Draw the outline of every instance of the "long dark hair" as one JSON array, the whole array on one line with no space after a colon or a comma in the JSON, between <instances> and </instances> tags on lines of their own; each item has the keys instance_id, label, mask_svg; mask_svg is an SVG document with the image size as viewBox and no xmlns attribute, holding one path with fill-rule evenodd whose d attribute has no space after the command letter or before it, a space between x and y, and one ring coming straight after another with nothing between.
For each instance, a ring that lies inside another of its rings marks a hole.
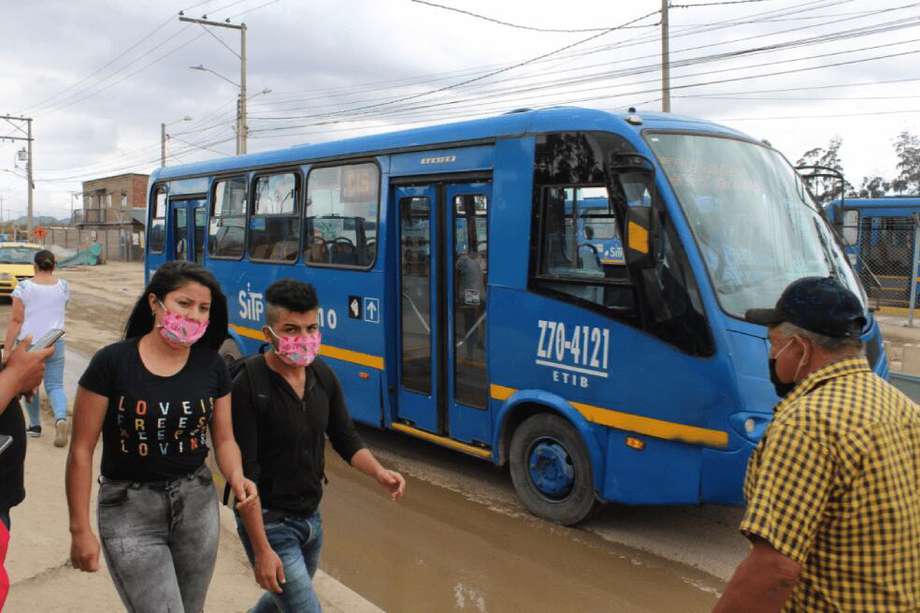
<instances>
[{"instance_id":1,"label":"long dark hair","mask_svg":"<svg viewBox=\"0 0 920 613\"><path fill-rule=\"evenodd\" d=\"M226 299L216 279L207 269L193 262L175 260L166 263L158 268L135 305L125 327L125 339L141 337L152 330L155 319L147 297L152 293L162 302L166 295L190 282L196 282L208 288L211 294L211 302L208 328L203 337L194 344L203 345L218 350L227 336L228 314Z\"/></svg>"}]
</instances>

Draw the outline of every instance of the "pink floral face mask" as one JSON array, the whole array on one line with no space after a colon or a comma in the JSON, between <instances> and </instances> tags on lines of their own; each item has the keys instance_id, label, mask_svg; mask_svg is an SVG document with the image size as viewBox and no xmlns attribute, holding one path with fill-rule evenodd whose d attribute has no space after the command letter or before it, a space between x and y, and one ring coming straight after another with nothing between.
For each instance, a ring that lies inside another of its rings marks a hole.
<instances>
[{"instance_id":1,"label":"pink floral face mask","mask_svg":"<svg viewBox=\"0 0 920 613\"><path fill-rule=\"evenodd\" d=\"M165 340L172 343L189 346L198 341L205 333L209 324L208 320L202 321L198 321L176 313L170 312L160 300L160 305L164 312L163 318L159 328L160 335Z\"/></svg>"},{"instance_id":2,"label":"pink floral face mask","mask_svg":"<svg viewBox=\"0 0 920 613\"><path fill-rule=\"evenodd\" d=\"M269 326L268 328L278 341L278 345L275 349L276 353L283 359L297 366L307 366L313 362L319 353L321 345L321 333L318 331L313 334L302 335L289 337L279 335Z\"/></svg>"}]
</instances>

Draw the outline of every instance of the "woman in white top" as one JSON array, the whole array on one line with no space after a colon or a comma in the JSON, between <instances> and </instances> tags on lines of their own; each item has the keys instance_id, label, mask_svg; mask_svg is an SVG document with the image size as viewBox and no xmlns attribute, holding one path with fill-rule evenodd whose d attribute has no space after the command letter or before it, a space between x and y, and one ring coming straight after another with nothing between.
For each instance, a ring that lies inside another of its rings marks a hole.
<instances>
[{"instance_id":1,"label":"woman in white top","mask_svg":"<svg viewBox=\"0 0 920 613\"><path fill-rule=\"evenodd\" d=\"M48 249L37 252L34 258L35 275L32 279L21 282L12 294L12 320L6 331L4 347L11 348L17 342L30 335L36 340L53 328L64 329L65 319L65 308L70 296L69 287L66 281L54 278L55 256ZM55 352L46 362L44 384L55 418L55 446L66 447L69 431L69 424L67 414L67 400L63 385L63 378L65 358L65 348L63 338L55 343ZM37 389L28 404L30 423L27 433L33 437L41 436L41 427L39 395ZM11 352L5 351L4 360Z\"/></svg>"}]
</instances>

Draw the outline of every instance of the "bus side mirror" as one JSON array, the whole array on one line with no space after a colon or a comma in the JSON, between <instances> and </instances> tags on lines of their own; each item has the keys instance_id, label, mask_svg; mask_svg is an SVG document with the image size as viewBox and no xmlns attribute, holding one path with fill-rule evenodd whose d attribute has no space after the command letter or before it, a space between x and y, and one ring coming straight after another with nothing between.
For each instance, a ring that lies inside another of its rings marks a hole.
<instances>
[{"instance_id":1,"label":"bus side mirror","mask_svg":"<svg viewBox=\"0 0 920 613\"><path fill-rule=\"evenodd\" d=\"M625 227L625 260L631 266L637 266L641 268L647 268L653 266L653 254L651 242L651 208L647 206L631 206L627 212Z\"/></svg>"},{"instance_id":2,"label":"bus side mirror","mask_svg":"<svg viewBox=\"0 0 920 613\"><path fill-rule=\"evenodd\" d=\"M655 173L655 169L654 165L650 159L638 153L630 153L628 154L613 154L610 159L608 169L614 171L609 175L637 173L647 175L650 179L654 179Z\"/></svg>"},{"instance_id":3,"label":"bus side mirror","mask_svg":"<svg viewBox=\"0 0 920 613\"><path fill-rule=\"evenodd\" d=\"M611 195L617 194L616 200L620 200L625 205L624 228L624 255L628 265L646 268L653 266L653 251L651 243L652 195L654 191L655 167L650 159L638 153L618 154L611 155L607 163L608 191Z\"/></svg>"}]
</instances>

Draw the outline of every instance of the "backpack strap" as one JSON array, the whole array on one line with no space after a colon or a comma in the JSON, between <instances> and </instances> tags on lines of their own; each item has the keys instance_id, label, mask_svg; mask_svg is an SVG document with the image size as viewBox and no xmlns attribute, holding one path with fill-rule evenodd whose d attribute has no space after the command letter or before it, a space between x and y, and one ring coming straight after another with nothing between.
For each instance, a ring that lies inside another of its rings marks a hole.
<instances>
[{"instance_id":1,"label":"backpack strap","mask_svg":"<svg viewBox=\"0 0 920 613\"><path fill-rule=\"evenodd\" d=\"M317 382L326 393L327 397L331 399L332 394L335 389L334 373L331 369L321 358L317 357L311 365L311 371L316 378Z\"/></svg>"},{"instance_id":2,"label":"backpack strap","mask_svg":"<svg viewBox=\"0 0 920 613\"><path fill-rule=\"evenodd\" d=\"M261 352L244 359L241 372L236 376L243 376L243 374L249 378L250 390L250 401L259 414L265 414L270 408L270 393L272 384L268 367ZM223 504L229 506L235 506L235 500L231 500L232 492L229 483L226 482L223 495Z\"/></svg>"},{"instance_id":3,"label":"backpack strap","mask_svg":"<svg viewBox=\"0 0 920 613\"><path fill-rule=\"evenodd\" d=\"M268 367L262 354L256 354L246 358L243 366L249 379L250 385L251 402L261 414L268 411L270 407L270 394L272 386L271 378Z\"/></svg>"},{"instance_id":4,"label":"backpack strap","mask_svg":"<svg viewBox=\"0 0 920 613\"><path fill-rule=\"evenodd\" d=\"M316 381L326 394L327 398L331 400L332 394L335 389L335 374L327 364L320 358L316 357L314 361L311 365L311 371L316 378ZM324 470L323 477L324 484L328 485L329 480Z\"/></svg>"}]
</instances>

